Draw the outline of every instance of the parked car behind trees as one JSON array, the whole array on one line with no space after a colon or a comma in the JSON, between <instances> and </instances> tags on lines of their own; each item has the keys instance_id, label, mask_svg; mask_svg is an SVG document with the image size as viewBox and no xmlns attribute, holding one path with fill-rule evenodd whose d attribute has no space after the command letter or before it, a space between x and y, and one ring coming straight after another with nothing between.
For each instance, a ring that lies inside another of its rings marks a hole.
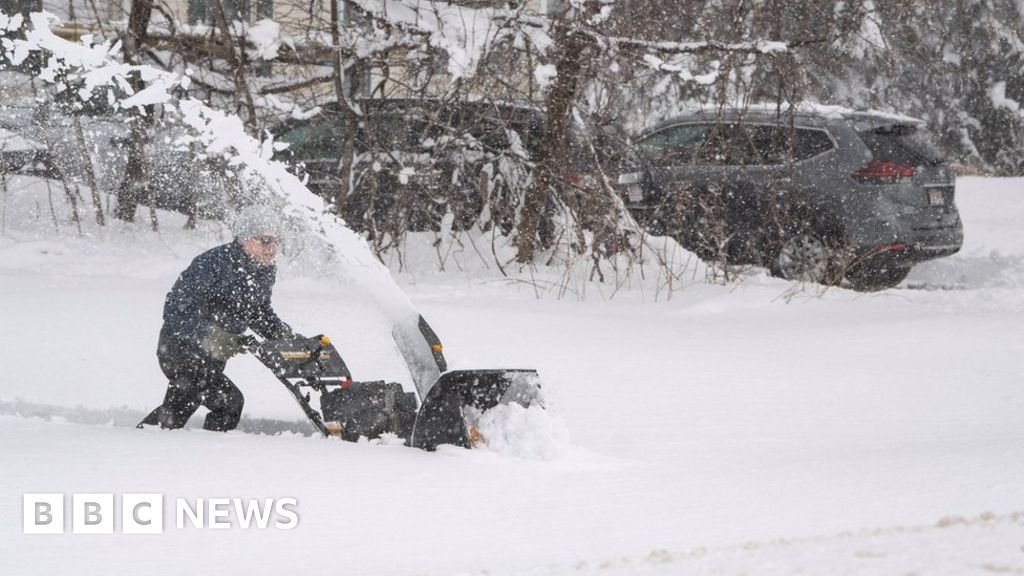
<instances>
[{"instance_id":1,"label":"parked car behind trees","mask_svg":"<svg viewBox=\"0 0 1024 576\"><path fill-rule=\"evenodd\" d=\"M962 224L955 203L955 174L924 132L922 122L907 117L826 107L805 107L794 113L782 113L768 106L748 109L706 110L680 115L644 131L636 137L638 155L632 167L619 174L618 181L636 219L653 233L670 235L704 260L764 266L783 278L832 284L844 279L856 290L874 290L898 285L916 263L957 253L963 241Z\"/></svg>"},{"instance_id":2,"label":"parked car behind trees","mask_svg":"<svg viewBox=\"0 0 1024 576\"><path fill-rule=\"evenodd\" d=\"M349 184L343 188L342 158L346 139L346 115L337 103L327 104L314 117L287 121L271 130L278 141L289 145L277 155L298 168L301 175L308 175L309 189L332 200L340 188L349 191L336 208L349 225L379 243L398 240L406 232L440 230L444 216L451 213L453 230L466 229L479 222L485 230L495 226L504 235L515 227L517 197L526 185L542 129L541 115L535 108L485 102L448 102L414 99L364 99L356 101L361 113L354 137L354 160Z\"/></svg>"}]
</instances>

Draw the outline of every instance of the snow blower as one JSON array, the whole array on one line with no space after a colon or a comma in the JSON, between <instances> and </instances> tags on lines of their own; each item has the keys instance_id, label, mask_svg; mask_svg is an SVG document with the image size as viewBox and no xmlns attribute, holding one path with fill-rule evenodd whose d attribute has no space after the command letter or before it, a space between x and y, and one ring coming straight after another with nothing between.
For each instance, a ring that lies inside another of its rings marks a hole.
<instances>
[{"instance_id":1,"label":"snow blower","mask_svg":"<svg viewBox=\"0 0 1024 576\"><path fill-rule=\"evenodd\" d=\"M354 442L363 437L374 439L390 433L404 440L407 445L431 451L443 444L472 448L486 441L470 419L503 404L516 403L524 407L542 406L537 372L533 370L464 370L448 371L439 340L422 319L423 334L430 344L440 375L421 399L416 392L406 392L400 383L380 381L355 382L339 352L326 336L263 341L247 349L269 368L297 402L314 428L325 437L337 437ZM156 408L137 426L156 425L160 408ZM320 409L312 408L311 391L318 392Z\"/></svg>"},{"instance_id":2,"label":"snow blower","mask_svg":"<svg viewBox=\"0 0 1024 576\"><path fill-rule=\"evenodd\" d=\"M529 369L507 370L500 369L443 371L424 397L418 400L416 392L406 392L400 383L379 381L356 382L338 351L326 335L309 338L266 340L250 351L271 370L298 403L314 427L325 437L335 436L350 441L357 441L360 437L377 438L389 432L404 440L410 446L432 451L444 443L469 448L486 441L467 419L468 411L485 412L502 404L516 403L524 407L542 405L537 372ZM304 389L319 392L320 411L312 408L310 392ZM443 354L435 335L432 348L436 356Z\"/></svg>"}]
</instances>

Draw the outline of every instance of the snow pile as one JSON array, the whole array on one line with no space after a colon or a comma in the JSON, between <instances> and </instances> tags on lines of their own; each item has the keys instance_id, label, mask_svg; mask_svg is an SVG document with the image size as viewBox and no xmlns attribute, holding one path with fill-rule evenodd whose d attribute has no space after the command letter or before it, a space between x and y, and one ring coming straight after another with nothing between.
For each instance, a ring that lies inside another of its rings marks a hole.
<instances>
[{"instance_id":1,"label":"snow pile","mask_svg":"<svg viewBox=\"0 0 1024 576\"><path fill-rule=\"evenodd\" d=\"M524 407L518 404L511 403L500 405L482 414L478 412L467 415L467 421L478 431L484 442L476 447L516 457L531 460L554 460L565 456L569 451L571 446L568 428L556 414L539 406Z\"/></svg>"},{"instance_id":2,"label":"snow pile","mask_svg":"<svg viewBox=\"0 0 1024 576\"><path fill-rule=\"evenodd\" d=\"M721 279L721 271L705 264L696 256L668 237L645 236L638 256L621 254L596 263L589 253L578 254L572 246L564 246L546 254L546 266L524 265L516 263L517 248L512 239L490 230L451 231L450 227L437 232L407 233L398 248L381 255L385 265L415 282L431 279L444 281L463 280L470 284L491 283L506 283L516 285L538 297L545 296L583 300L594 298L605 300L627 292L638 291L657 301L670 299L673 292L710 281L716 282Z\"/></svg>"}]
</instances>

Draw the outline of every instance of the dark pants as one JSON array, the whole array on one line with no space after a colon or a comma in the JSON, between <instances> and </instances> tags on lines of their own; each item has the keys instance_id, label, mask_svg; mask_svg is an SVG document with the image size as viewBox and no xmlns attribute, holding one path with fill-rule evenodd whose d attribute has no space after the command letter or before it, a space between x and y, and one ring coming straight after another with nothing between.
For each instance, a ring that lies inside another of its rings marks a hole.
<instances>
[{"instance_id":1,"label":"dark pants","mask_svg":"<svg viewBox=\"0 0 1024 576\"><path fill-rule=\"evenodd\" d=\"M159 363L169 382L163 403L155 412L159 424L162 428L175 429L183 427L201 404L210 410L205 419L204 429L216 431L226 431L235 429L240 419L245 399L241 392L224 374L225 363L206 356L184 355L158 355Z\"/></svg>"}]
</instances>

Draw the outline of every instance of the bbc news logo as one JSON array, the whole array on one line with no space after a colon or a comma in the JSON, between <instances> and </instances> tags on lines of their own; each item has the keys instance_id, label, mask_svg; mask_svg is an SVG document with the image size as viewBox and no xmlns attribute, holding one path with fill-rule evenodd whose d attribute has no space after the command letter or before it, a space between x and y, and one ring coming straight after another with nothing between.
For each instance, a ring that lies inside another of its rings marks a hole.
<instances>
[{"instance_id":1,"label":"bbc news logo","mask_svg":"<svg viewBox=\"0 0 1024 576\"><path fill-rule=\"evenodd\" d=\"M71 495L69 508L64 507L67 499L63 493L23 494L23 531L27 534L62 534L70 522L71 532L77 534L112 534L116 531L127 534L159 534L165 531L164 495L123 493L115 506L115 495L108 493L76 493ZM239 498L175 498L173 508L173 526L177 529L191 528L212 529L248 528L291 530L298 525L297 499L291 498L245 499Z\"/></svg>"}]
</instances>

